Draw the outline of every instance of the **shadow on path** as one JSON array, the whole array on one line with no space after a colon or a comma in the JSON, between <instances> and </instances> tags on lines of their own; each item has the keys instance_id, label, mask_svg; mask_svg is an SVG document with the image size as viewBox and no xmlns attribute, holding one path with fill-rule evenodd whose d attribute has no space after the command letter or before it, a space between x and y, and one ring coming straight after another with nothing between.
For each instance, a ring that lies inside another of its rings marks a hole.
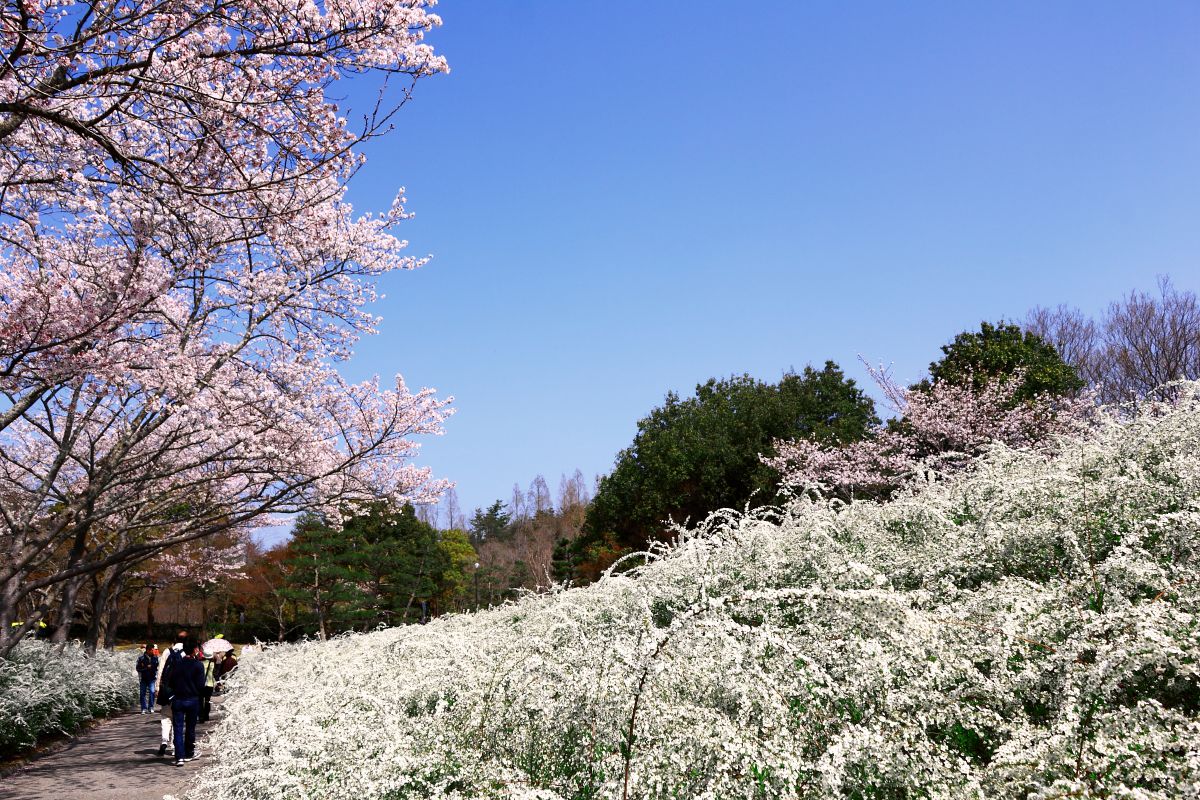
<instances>
[{"instance_id":1,"label":"shadow on path","mask_svg":"<svg viewBox=\"0 0 1200 800\"><path fill-rule=\"evenodd\" d=\"M169 756L158 757L160 714L143 715L133 712L111 718L95 726L61 749L32 761L25 768L0 780L0 800L160 800L164 794L183 795L192 776L205 763L206 739L220 719L219 696L214 699L214 712L209 723L197 726L197 747L202 757L177 768Z\"/></svg>"}]
</instances>

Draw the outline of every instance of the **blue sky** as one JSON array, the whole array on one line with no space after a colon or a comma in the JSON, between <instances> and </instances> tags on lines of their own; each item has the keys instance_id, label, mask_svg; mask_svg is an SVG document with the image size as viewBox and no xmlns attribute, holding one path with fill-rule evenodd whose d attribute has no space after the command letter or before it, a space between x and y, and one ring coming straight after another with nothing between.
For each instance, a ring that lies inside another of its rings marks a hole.
<instances>
[{"instance_id":1,"label":"blue sky","mask_svg":"<svg viewBox=\"0 0 1200 800\"><path fill-rule=\"evenodd\" d=\"M685 393L709 377L745 372L774 381L787 369L832 358L863 381L858 355L893 363L901 380L916 379L952 335L985 319L1020 318L1032 305L1068 302L1092 313L1131 288L1151 289L1160 272L1193 291L1200 282L1200 4L1023 3L637 2L521 2L444 0L438 9L446 24L429 39L450 61L453 72L421 82L391 136L373 143L349 197L362 211L384 209L402 184L416 218L401 227L414 253L434 255L428 267L384 279L381 334L362 343L346 375L395 374L458 398L445 436L427 441L420 460L455 482L466 510L508 495L540 472L556 488L560 472L605 473L644 415L672 389ZM336 86L352 109L371 93L365 80Z\"/></svg>"}]
</instances>

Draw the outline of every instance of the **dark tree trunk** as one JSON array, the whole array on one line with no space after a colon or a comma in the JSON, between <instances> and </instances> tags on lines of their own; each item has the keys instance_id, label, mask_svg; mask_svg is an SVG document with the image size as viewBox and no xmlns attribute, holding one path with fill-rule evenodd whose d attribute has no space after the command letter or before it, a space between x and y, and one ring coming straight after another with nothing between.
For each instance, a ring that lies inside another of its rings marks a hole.
<instances>
[{"instance_id":1,"label":"dark tree trunk","mask_svg":"<svg viewBox=\"0 0 1200 800\"><path fill-rule=\"evenodd\" d=\"M94 653L101 646L109 648L115 645L116 625L119 612L119 599L125 584L126 567L114 567L94 576L95 584L92 597L90 624L84 648L90 653Z\"/></svg>"},{"instance_id":2,"label":"dark tree trunk","mask_svg":"<svg viewBox=\"0 0 1200 800\"><path fill-rule=\"evenodd\" d=\"M63 583L60 596L57 625L50 640L61 649L65 646L69 638L71 626L75 618L77 598L79 590L85 580L85 576L79 576Z\"/></svg>"},{"instance_id":3,"label":"dark tree trunk","mask_svg":"<svg viewBox=\"0 0 1200 800\"><path fill-rule=\"evenodd\" d=\"M101 580L99 576L93 575L93 585L90 606L90 617L88 629L84 643L85 650L89 653L95 653L104 637L106 632L108 594L106 585L107 581Z\"/></svg>"},{"instance_id":4,"label":"dark tree trunk","mask_svg":"<svg viewBox=\"0 0 1200 800\"><path fill-rule=\"evenodd\" d=\"M120 607L119 596L115 596L110 600L104 640L104 647L110 650L116 647L117 641L117 633L119 621Z\"/></svg>"},{"instance_id":5,"label":"dark tree trunk","mask_svg":"<svg viewBox=\"0 0 1200 800\"><path fill-rule=\"evenodd\" d=\"M150 594L147 603L147 628L146 637L149 639L154 639L155 635L154 631L155 625L154 608L158 586L153 584L150 587Z\"/></svg>"}]
</instances>

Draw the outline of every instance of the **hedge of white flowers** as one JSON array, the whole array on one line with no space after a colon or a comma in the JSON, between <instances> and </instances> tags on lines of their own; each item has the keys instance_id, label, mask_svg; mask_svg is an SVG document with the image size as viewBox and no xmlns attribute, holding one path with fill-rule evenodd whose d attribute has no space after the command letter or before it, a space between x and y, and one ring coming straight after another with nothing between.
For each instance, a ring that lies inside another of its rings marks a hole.
<instances>
[{"instance_id":1,"label":"hedge of white flowers","mask_svg":"<svg viewBox=\"0 0 1200 800\"><path fill-rule=\"evenodd\" d=\"M860 800L915 798L1200 798L1200 402L1192 385L1179 405L1130 418L1107 417L1085 440L1059 441L1055 454L996 448L968 474L926 482L886 504L797 501L784 510L716 516L652 562L589 587L530 597L501 609L330 641L272 648L249 660L227 700L214 756L192 792L200 800L288 798L504 798L586 800L593 798L844 798Z\"/></svg>"},{"instance_id":2,"label":"hedge of white flowers","mask_svg":"<svg viewBox=\"0 0 1200 800\"><path fill-rule=\"evenodd\" d=\"M90 656L75 642L61 650L46 642L29 639L19 644L8 659L0 659L0 756L10 755L32 746L43 734L75 731L83 722L137 704L139 689L134 664L136 654L102 651Z\"/></svg>"}]
</instances>

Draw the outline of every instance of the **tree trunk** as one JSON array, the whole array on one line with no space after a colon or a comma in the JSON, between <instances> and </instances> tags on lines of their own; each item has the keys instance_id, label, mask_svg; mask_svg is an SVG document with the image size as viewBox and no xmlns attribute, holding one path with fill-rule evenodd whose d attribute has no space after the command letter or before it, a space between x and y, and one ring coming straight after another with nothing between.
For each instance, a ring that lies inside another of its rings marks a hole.
<instances>
[{"instance_id":1,"label":"tree trunk","mask_svg":"<svg viewBox=\"0 0 1200 800\"><path fill-rule=\"evenodd\" d=\"M108 608L104 628L104 635L103 639L105 648L111 650L116 646L120 612L121 612L121 599L127 589L128 573L127 568L119 568L109 583L108 590Z\"/></svg>"},{"instance_id":2,"label":"tree trunk","mask_svg":"<svg viewBox=\"0 0 1200 800\"><path fill-rule=\"evenodd\" d=\"M286 610L285 603L280 602L275 608L275 614L278 627L278 632L277 643L283 643L285 638L285 618Z\"/></svg>"},{"instance_id":3,"label":"tree trunk","mask_svg":"<svg viewBox=\"0 0 1200 800\"><path fill-rule=\"evenodd\" d=\"M116 622L119 611L119 599L125 584L126 567L116 566L92 577L96 581L92 597L90 622L85 647L89 653L94 653L100 646L109 647L115 646Z\"/></svg>"},{"instance_id":4,"label":"tree trunk","mask_svg":"<svg viewBox=\"0 0 1200 800\"><path fill-rule=\"evenodd\" d=\"M106 633L108 595L106 581L98 580L98 576L93 575L94 583L90 606L90 617L87 635L84 641L85 651L94 655Z\"/></svg>"},{"instance_id":5,"label":"tree trunk","mask_svg":"<svg viewBox=\"0 0 1200 800\"><path fill-rule=\"evenodd\" d=\"M328 639L327 635L324 606L322 602L319 580L319 570L314 570L314 587L315 609L318 619L319 637L322 642Z\"/></svg>"},{"instance_id":6,"label":"tree trunk","mask_svg":"<svg viewBox=\"0 0 1200 800\"><path fill-rule=\"evenodd\" d=\"M119 591L117 596L115 596L110 600L104 636L104 647L109 650L114 649L117 643L117 636L120 612Z\"/></svg>"},{"instance_id":7,"label":"tree trunk","mask_svg":"<svg viewBox=\"0 0 1200 800\"><path fill-rule=\"evenodd\" d=\"M5 581L0 599L0 658L7 657L23 637L24 632L22 627L13 627L12 623L17 621L17 607L16 598L18 590L18 579L14 576L11 580Z\"/></svg>"},{"instance_id":8,"label":"tree trunk","mask_svg":"<svg viewBox=\"0 0 1200 800\"><path fill-rule=\"evenodd\" d=\"M147 603L147 628L146 637L151 640L155 638L155 634L154 630L155 626L154 608L158 586L153 584L150 587L150 594Z\"/></svg>"},{"instance_id":9,"label":"tree trunk","mask_svg":"<svg viewBox=\"0 0 1200 800\"><path fill-rule=\"evenodd\" d=\"M57 626L51 638L52 643L58 646L60 651L65 647L70 635L70 629L75 617L78 592L86 578L82 575L64 582L60 596Z\"/></svg>"}]
</instances>

